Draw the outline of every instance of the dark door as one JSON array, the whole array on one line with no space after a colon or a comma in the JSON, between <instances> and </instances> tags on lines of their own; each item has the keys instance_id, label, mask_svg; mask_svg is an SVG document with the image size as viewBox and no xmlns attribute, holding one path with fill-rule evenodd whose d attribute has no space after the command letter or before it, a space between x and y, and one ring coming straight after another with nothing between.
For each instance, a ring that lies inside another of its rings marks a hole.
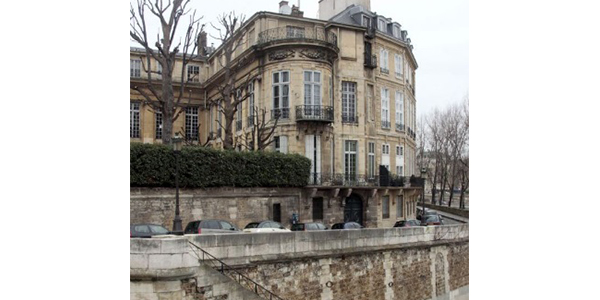
<instances>
[{"instance_id":1,"label":"dark door","mask_svg":"<svg viewBox=\"0 0 600 300\"><path fill-rule=\"evenodd\" d=\"M344 222L354 222L358 223L362 225L363 208L362 201L357 195L353 194L346 198L346 204L344 210Z\"/></svg>"},{"instance_id":2,"label":"dark door","mask_svg":"<svg viewBox=\"0 0 600 300\"><path fill-rule=\"evenodd\" d=\"M281 222L281 204L277 203L278 204L273 204L273 220L277 222Z\"/></svg>"}]
</instances>

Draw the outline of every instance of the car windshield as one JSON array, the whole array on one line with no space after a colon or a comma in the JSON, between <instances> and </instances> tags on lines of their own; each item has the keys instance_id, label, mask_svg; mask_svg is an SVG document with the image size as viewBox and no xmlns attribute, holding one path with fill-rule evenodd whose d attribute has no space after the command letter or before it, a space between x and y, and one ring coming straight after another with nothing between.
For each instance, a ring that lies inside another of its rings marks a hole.
<instances>
[{"instance_id":1,"label":"car windshield","mask_svg":"<svg viewBox=\"0 0 600 300\"><path fill-rule=\"evenodd\" d=\"M251 223L250 223L244 228L256 228L258 227L259 223L255 222Z\"/></svg>"},{"instance_id":2,"label":"car windshield","mask_svg":"<svg viewBox=\"0 0 600 300\"><path fill-rule=\"evenodd\" d=\"M150 229L153 233L162 234L166 234L170 232L162 226L154 225L149 225Z\"/></svg>"},{"instance_id":3,"label":"car windshield","mask_svg":"<svg viewBox=\"0 0 600 300\"><path fill-rule=\"evenodd\" d=\"M437 215L431 215L426 217L425 222L439 222L439 219Z\"/></svg>"}]
</instances>

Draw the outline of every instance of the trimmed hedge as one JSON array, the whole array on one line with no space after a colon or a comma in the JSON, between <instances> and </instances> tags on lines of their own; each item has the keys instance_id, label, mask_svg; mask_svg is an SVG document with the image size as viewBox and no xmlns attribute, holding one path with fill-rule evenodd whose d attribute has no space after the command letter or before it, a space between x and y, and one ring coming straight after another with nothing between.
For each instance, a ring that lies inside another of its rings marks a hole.
<instances>
[{"instance_id":1,"label":"trimmed hedge","mask_svg":"<svg viewBox=\"0 0 600 300\"><path fill-rule=\"evenodd\" d=\"M308 184L311 163L309 159L297 154L283 154L275 152L246 152L224 151L201 147L183 147L179 159L179 186L190 188L219 187L227 186L234 187L302 187ZM130 143L130 186L141 187L175 187L175 154L169 146L135 143Z\"/></svg>"}]
</instances>

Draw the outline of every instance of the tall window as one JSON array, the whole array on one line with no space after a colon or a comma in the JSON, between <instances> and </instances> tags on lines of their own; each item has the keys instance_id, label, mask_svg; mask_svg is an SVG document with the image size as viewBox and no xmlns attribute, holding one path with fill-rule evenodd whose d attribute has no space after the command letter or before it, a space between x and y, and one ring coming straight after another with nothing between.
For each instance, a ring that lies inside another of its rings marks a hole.
<instances>
[{"instance_id":1,"label":"tall window","mask_svg":"<svg viewBox=\"0 0 600 300\"><path fill-rule=\"evenodd\" d=\"M346 140L344 146L344 163L345 181L355 181L357 178L357 141Z\"/></svg>"},{"instance_id":2,"label":"tall window","mask_svg":"<svg viewBox=\"0 0 600 300\"><path fill-rule=\"evenodd\" d=\"M381 88L381 107L382 111L381 112L382 128L389 128L390 126L389 104L389 90L386 88Z\"/></svg>"},{"instance_id":3,"label":"tall window","mask_svg":"<svg viewBox=\"0 0 600 300\"><path fill-rule=\"evenodd\" d=\"M188 81L197 82L201 81L200 80L199 78L200 68L198 65L188 65L187 67L187 71Z\"/></svg>"},{"instance_id":4,"label":"tall window","mask_svg":"<svg viewBox=\"0 0 600 300\"><path fill-rule=\"evenodd\" d=\"M404 106L404 99L403 95L400 91L396 91L395 98L395 109L396 129L399 130L404 130L404 118L403 120L404 114L403 115Z\"/></svg>"},{"instance_id":5,"label":"tall window","mask_svg":"<svg viewBox=\"0 0 600 300\"><path fill-rule=\"evenodd\" d=\"M321 103L322 105L321 96L321 73L317 71L304 71L304 103L305 105L304 114L309 116L313 115L320 115Z\"/></svg>"},{"instance_id":6,"label":"tall window","mask_svg":"<svg viewBox=\"0 0 600 300\"><path fill-rule=\"evenodd\" d=\"M402 56L397 54L395 54L395 73L396 77L400 78L401 77L403 73L402 62Z\"/></svg>"},{"instance_id":7,"label":"tall window","mask_svg":"<svg viewBox=\"0 0 600 300\"><path fill-rule=\"evenodd\" d=\"M157 73L157 78L162 78L162 66L158 61L156 64L156 70L158 74Z\"/></svg>"},{"instance_id":8,"label":"tall window","mask_svg":"<svg viewBox=\"0 0 600 300\"><path fill-rule=\"evenodd\" d=\"M239 131L242 129L243 114L242 103L241 101L236 107L236 130ZM241 99L242 97L242 91L243 90L239 89L237 91L237 100Z\"/></svg>"},{"instance_id":9,"label":"tall window","mask_svg":"<svg viewBox=\"0 0 600 300\"><path fill-rule=\"evenodd\" d=\"M290 80L289 71L280 71L273 73L273 108L274 116L277 116L283 119L289 119L289 88Z\"/></svg>"},{"instance_id":10,"label":"tall window","mask_svg":"<svg viewBox=\"0 0 600 300\"><path fill-rule=\"evenodd\" d=\"M389 171L390 167L390 145L388 144L383 144L382 147L382 160L381 164L385 166Z\"/></svg>"},{"instance_id":11,"label":"tall window","mask_svg":"<svg viewBox=\"0 0 600 300\"><path fill-rule=\"evenodd\" d=\"M388 50L384 49L385 48L380 48L380 68L381 72L387 74L389 73L388 64Z\"/></svg>"},{"instance_id":12,"label":"tall window","mask_svg":"<svg viewBox=\"0 0 600 300\"><path fill-rule=\"evenodd\" d=\"M288 152L287 149L287 136L275 136L273 142L275 152L286 153Z\"/></svg>"},{"instance_id":13,"label":"tall window","mask_svg":"<svg viewBox=\"0 0 600 300\"><path fill-rule=\"evenodd\" d=\"M323 220L323 198L321 197L317 197L319 198L313 198L312 201L312 206L313 210L312 217L313 221L316 220Z\"/></svg>"},{"instance_id":14,"label":"tall window","mask_svg":"<svg viewBox=\"0 0 600 300\"><path fill-rule=\"evenodd\" d=\"M397 213L397 218L403 218L404 216L404 204L403 195L398 195L397 198L396 202L397 204L396 208L397 210L396 215Z\"/></svg>"},{"instance_id":15,"label":"tall window","mask_svg":"<svg viewBox=\"0 0 600 300\"><path fill-rule=\"evenodd\" d=\"M217 102L216 112L217 114L217 137L221 137L222 133L222 123L223 125L222 118L221 108L222 104L222 100Z\"/></svg>"},{"instance_id":16,"label":"tall window","mask_svg":"<svg viewBox=\"0 0 600 300\"><path fill-rule=\"evenodd\" d=\"M185 126L186 133L185 135L187 140L198 140L198 107L186 107L185 122Z\"/></svg>"},{"instance_id":17,"label":"tall window","mask_svg":"<svg viewBox=\"0 0 600 300\"><path fill-rule=\"evenodd\" d=\"M382 203L382 218L385 219L389 218L390 211L389 206L389 196L383 196Z\"/></svg>"},{"instance_id":18,"label":"tall window","mask_svg":"<svg viewBox=\"0 0 600 300\"><path fill-rule=\"evenodd\" d=\"M356 123L358 122L356 114L356 83L352 82L342 81L342 122L352 123Z\"/></svg>"},{"instance_id":19,"label":"tall window","mask_svg":"<svg viewBox=\"0 0 600 300\"><path fill-rule=\"evenodd\" d=\"M163 123L162 112L157 111L156 113L155 111L155 138L158 139L162 139L162 127Z\"/></svg>"},{"instance_id":20,"label":"tall window","mask_svg":"<svg viewBox=\"0 0 600 300\"><path fill-rule=\"evenodd\" d=\"M133 102L131 103L130 104L130 138L139 138L140 136L140 118L139 103Z\"/></svg>"},{"instance_id":21,"label":"tall window","mask_svg":"<svg viewBox=\"0 0 600 300\"><path fill-rule=\"evenodd\" d=\"M305 30L303 27L287 26L286 27L287 33L287 37L290 38L303 38L305 35Z\"/></svg>"},{"instance_id":22,"label":"tall window","mask_svg":"<svg viewBox=\"0 0 600 300\"><path fill-rule=\"evenodd\" d=\"M141 60L139 59L130 59L130 77L141 77Z\"/></svg>"},{"instance_id":23,"label":"tall window","mask_svg":"<svg viewBox=\"0 0 600 300\"><path fill-rule=\"evenodd\" d=\"M250 82L247 89L248 97L248 126L251 127L254 125L254 112L255 108L254 95L254 87L253 82Z\"/></svg>"},{"instance_id":24,"label":"tall window","mask_svg":"<svg viewBox=\"0 0 600 300\"><path fill-rule=\"evenodd\" d=\"M375 143L373 142L369 142L368 145L368 165L367 170L368 174L367 174L369 178L374 178L375 174Z\"/></svg>"}]
</instances>

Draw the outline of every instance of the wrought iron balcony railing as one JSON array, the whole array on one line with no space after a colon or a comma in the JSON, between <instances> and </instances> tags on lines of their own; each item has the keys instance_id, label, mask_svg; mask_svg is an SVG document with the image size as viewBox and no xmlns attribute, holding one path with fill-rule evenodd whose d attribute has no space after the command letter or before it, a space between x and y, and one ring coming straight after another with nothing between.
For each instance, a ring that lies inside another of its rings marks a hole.
<instances>
[{"instance_id":1,"label":"wrought iron balcony railing","mask_svg":"<svg viewBox=\"0 0 600 300\"><path fill-rule=\"evenodd\" d=\"M377 68L377 56L375 55L368 55L366 52L365 55L365 59L364 66L372 69Z\"/></svg>"},{"instance_id":2,"label":"wrought iron balcony railing","mask_svg":"<svg viewBox=\"0 0 600 300\"><path fill-rule=\"evenodd\" d=\"M286 27L281 27L269 29L259 33L257 44L259 45L276 42L314 42L329 45L337 48L337 35L332 32L328 32L323 28L311 28L293 27L290 26Z\"/></svg>"},{"instance_id":3,"label":"wrought iron balcony railing","mask_svg":"<svg viewBox=\"0 0 600 300\"><path fill-rule=\"evenodd\" d=\"M283 119L289 119L290 111L290 109L288 108L277 108L279 109L275 109L271 110L271 118L274 119L278 119L276 118Z\"/></svg>"},{"instance_id":4,"label":"wrought iron balcony railing","mask_svg":"<svg viewBox=\"0 0 600 300\"><path fill-rule=\"evenodd\" d=\"M403 124L396 123L395 126L396 126L396 130L399 131L404 131L405 129L405 125Z\"/></svg>"},{"instance_id":5,"label":"wrought iron balcony railing","mask_svg":"<svg viewBox=\"0 0 600 300\"><path fill-rule=\"evenodd\" d=\"M382 128L387 129L389 129L391 126L391 122L386 120L382 120L381 123Z\"/></svg>"},{"instance_id":6,"label":"wrought iron balcony railing","mask_svg":"<svg viewBox=\"0 0 600 300\"><path fill-rule=\"evenodd\" d=\"M344 173L338 173L334 174L328 173L311 173L308 185L327 186L343 186L366 187L372 186L374 187L379 186L400 187L404 187L405 177L392 174L388 174L387 176L381 176L377 174L372 175L368 174Z\"/></svg>"},{"instance_id":7,"label":"wrought iron balcony railing","mask_svg":"<svg viewBox=\"0 0 600 300\"><path fill-rule=\"evenodd\" d=\"M331 106L315 105L297 105L296 108L296 121L316 121L333 122L334 118L333 107Z\"/></svg>"},{"instance_id":8,"label":"wrought iron balcony railing","mask_svg":"<svg viewBox=\"0 0 600 300\"><path fill-rule=\"evenodd\" d=\"M354 114L344 114L343 112L342 117L342 123L349 123L358 124L358 116Z\"/></svg>"}]
</instances>

